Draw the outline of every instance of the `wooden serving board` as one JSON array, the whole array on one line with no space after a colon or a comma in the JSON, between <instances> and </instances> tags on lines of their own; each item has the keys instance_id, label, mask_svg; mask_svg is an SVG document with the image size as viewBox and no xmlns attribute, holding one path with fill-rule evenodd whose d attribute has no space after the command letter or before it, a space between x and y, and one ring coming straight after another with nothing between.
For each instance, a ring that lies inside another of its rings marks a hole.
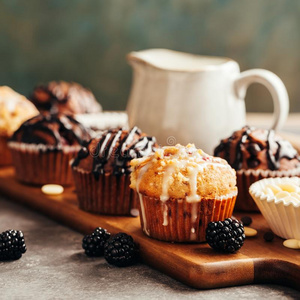
<instances>
[{"instance_id":1,"label":"wooden serving board","mask_svg":"<svg viewBox=\"0 0 300 300\"><path fill-rule=\"evenodd\" d=\"M252 227L258 230L258 235L253 238L247 238L241 250L234 254L221 254L216 252L205 243L199 244L179 244L163 242L152 239L143 234L139 222L139 218L127 217L118 217L98 215L85 212L78 208L74 187L65 189L64 193L59 196L45 196L39 188L21 184L15 180L13 168L1 168L0 173L0 193L5 195L11 199L31 207L58 221L83 233L89 233L96 227L100 226L106 228L112 233L125 232L131 235L140 246L141 255L144 262L157 269L190 286L201 289L224 287L255 283L274 283L288 285L300 290L300 250L287 249L282 245L283 240L276 236L273 242L264 242L263 235L268 229L267 224L261 214L250 214L253 219ZM235 216L240 217L241 213Z\"/></svg>"}]
</instances>

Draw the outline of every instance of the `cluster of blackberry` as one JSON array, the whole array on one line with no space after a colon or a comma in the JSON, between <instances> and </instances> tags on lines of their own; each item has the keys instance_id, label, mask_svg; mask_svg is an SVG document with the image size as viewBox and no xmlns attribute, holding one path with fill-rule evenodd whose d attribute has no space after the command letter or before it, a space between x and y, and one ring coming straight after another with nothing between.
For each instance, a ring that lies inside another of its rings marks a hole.
<instances>
[{"instance_id":1,"label":"cluster of blackberry","mask_svg":"<svg viewBox=\"0 0 300 300\"><path fill-rule=\"evenodd\" d=\"M133 240L133 238L125 233L119 233L112 237L105 229L99 227L94 230L93 234L87 235L83 238L82 246L85 251L86 255L91 256L103 256L109 264L115 265L119 267L123 267L131 265L137 262L139 253L137 245Z\"/></svg>"},{"instance_id":2,"label":"cluster of blackberry","mask_svg":"<svg viewBox=\"0 0 300 300\"><path fill-rule=\"evenodd\" d=\"M12 230L8 230L3 232L0 234L0 259L1 261L8 260L16 260L22 257L22 255L27 251L26 246L24 238L22 231Z\"/></svg>"},{"instance_id":3,"label":"cluster of blackberry","mask_svg":"<svg viewBox=\"0 0 300 300\"><path fill-rule=\"evenodd\" d=\"M206 232L206 239L209 245L215 250L223 252L232 253L238 250L243 246L245 238L244 229L243 224L237 220L235 220L228 218L223 221L213 222L209 223Z\"/></svg>"}]
</instances>

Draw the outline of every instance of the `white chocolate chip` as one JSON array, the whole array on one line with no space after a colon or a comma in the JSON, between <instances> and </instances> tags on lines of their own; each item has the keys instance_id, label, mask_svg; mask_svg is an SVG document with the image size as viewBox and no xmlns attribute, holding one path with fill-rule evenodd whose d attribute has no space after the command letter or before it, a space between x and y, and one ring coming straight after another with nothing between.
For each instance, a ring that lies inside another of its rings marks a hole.
<instances>
[{"instance_id":1,"label":"white chocolate chip","mask_svg":"<svg viewBox=\"0 0 300 300\"><path fill-rule=\"evenodd\" d=\"M271 189L274 194L276 194L281 191L283 190L278 186L271 184L268 185L267 184L265 188L267 188Z\"/></svg>"},{"instance_id":2,"label":"white chocolate chip","mask_svg":"<svg viewBox=\"0 0 300 300\"><path fill-rule=\"evenodd\" d=\"M272 189L268 187L266 188L265 188L264 192L265 194L273 197L274 195L274 193Z\"/></svg>"},{"instance_id":3,"label":"white chocolate chip","mask_svg":"<svg viewBox=\"0 0 300 300\"><path fill-rule=\"evenodd\" d=\"M276 199L280 199L290 196L290 193L285 191L280 191L282 192L279 192L275 195Z\"/></svg>"},{"instance_id":4,"label":"white chocolate chip","mask_svg":"<svg viewBox=\"0 0 300 300\"><path fill-rule=\"evenodd\" d=\"M49 195L58 195L63 193L64 189L61 185L53 184L47 184L43 186L42 187L41 189L44 194Z\"/></svg>"},{"instance_id":5,"label":"white chocolate chip","mask_svg":"<svg viewBox=\"0 0 300 300\"><path fill-rule=\"evenodd\" d=\"M244 232L246 237L252 237L257 235L257 230L254 229L250 227L244 227Z\"/></svg>"},{"instance_id":6,"label":"white chocolate chip","mask_svg":"<svg viewBox=\"0 0 300 300\"><path fill-rule=\"evenodd\" d=\"M300 241L295 239L287 239L289 240L285 240L283 243L284 246L291 249L300 249Z\"/></svg>"},{"instance_id":7,"label":"white chocolate chip","mask_svg":"<svg viewBox=\"0 0 300 300\"><path fill-rule=\"evenodd\" d=\"M299 192L299 187L294 184L290 183L286 183L282 184L279 184L279 186L282 190L290 193L295 192Z\"/></svg>"}]
</instances>

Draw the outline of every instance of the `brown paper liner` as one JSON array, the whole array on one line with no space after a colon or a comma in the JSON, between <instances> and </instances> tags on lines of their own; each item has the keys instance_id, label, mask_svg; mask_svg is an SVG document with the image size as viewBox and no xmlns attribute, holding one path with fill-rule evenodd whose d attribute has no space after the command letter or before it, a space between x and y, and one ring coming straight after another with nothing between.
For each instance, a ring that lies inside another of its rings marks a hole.
<instances>
[{"instance_id":1,"label":"brown paper liner","mask_svg":"<svg viewBox=\"0 0 300 300\"><path fill-rule=\"evenodd\" d=\"M8 146L7 141L8 143L8 138L6 137L0 136L0 166L7 166L12 164L12 159L11 152Z\"/></svg>"},{"instance_id":2,"label":"brown paper liner","mask_svg":"<svg viewBox=\"0 0 300 300\"><path fill-rule=\"evenodd\" d=\"M9 144L11 150L16 178L20 181L29 184L39 185L50 184L70 185L74 184L71 168L69 163L77 154L80 148L76 147L68 147L68 151L58 150L46 150L47 147L40 148L33 145L28 146L28 145L21 143Z\"/></svg>"},{"instance_id":3,"label":"brown paper liner","mask_svg":"<svg viewBox=\"0 0 300 300\"><path fill-rule=\"evenodd\" d=\"M137 193L129 188L130 182L130 176L125 174L118 176L110 174L104 174L100 175L98 181L95 177L93 173L84 171L75 167L73 169L73 173L79 205L80 208L86 211L102 214L115 215L133 215L132 209L138 209L138 200Z\"/></svg>"},{"instance_id":4,"label":"brown paper liner","mask_svg":"<svg viewBox=\"0 0 300 300\"><path fill-rule=\"evenodd\" d=\"M236 211L261 212L260 211L249 193L249 189L252 184L257 181L263 179L267 178L282 177L287 177L300 176L300 168L294 168L296 169L285 171L280 171L258 170L240 170L236 172L237 179L238 194L235 207Z\"/></svg>"},{"instance_id":5,"label":"brown paper liner","mask_svg":"<svg viewBox=\"0 0 300 300\"><path fill-rule=\"evenodd\" d=\"M139 194L140 204L140 214L141 226L145 234L151 237L159 240L177 242L204 242L206 239L206 229L209 222L223 220L232 216L233 211L236 199L236 196L222 199L206 199L202 198L201 201L192 203L187 202L186 199L173 199L171 198L165 202L163 202L159 199Z\"/></svg>"}]
</instances>

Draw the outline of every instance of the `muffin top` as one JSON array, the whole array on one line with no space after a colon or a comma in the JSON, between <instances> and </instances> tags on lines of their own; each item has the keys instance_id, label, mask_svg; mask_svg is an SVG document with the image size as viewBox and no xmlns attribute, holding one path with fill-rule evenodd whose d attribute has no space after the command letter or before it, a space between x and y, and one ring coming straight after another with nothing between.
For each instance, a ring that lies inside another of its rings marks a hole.
<instances>
[{"instance_id":1,"label":"muffin top","mask_svg":"<svg viewBox=\"0 0 300 300\"><path fill-rule=\"evenodd\" d=\"M67 114L77 114L96 113L102 111L101 105L97 101L94 96L92 92L84 87L77 83L60 81L52 81L45 85L40 85L35 88L31 97L31 100L36 106L40 111L49 111L53 113L61 112Z\"/></svg>"},{"instance_id":2,"label":"muffin top","mask_svg":"<svg viewBox=\"0 0 300 300\"><path fill-rule=\"evenodd\" d=\"M196 148L192 143L185 147L180 145L158 149L154 153L145 158L135 159L131 161L132 170L130 187L134 189L138 192L151 197L159 198L163 201L167 201L169 198L182 199L186 198L187 202L196 202L201 200L201 198L220 198L236 194L237 190L236 185L236 176L235 172L228 164L225 160L211 156Z\"/></svg>"},{"instance_id":3,"label":"muffin top","mask_svg":"<svg viewBox=\"0 0 300 300\"><path fill-rule=\"evenodd\" d=\"M0 135L3 136L10 137L14 131L18 129L21 124L28 119L38 114L38 112L34 105L24 96L16 92L10 88L6 86L1 86L0 89Z\"/></svg>"},{"instance_id":4,"label":"muffin top","mask_svg":"<svg viewBox=\"0 0 300 300\"><path fill-rule=\"evenodd\" d=\"M276 170L283 171L292 169L300 166L299 155L289 142L276 135L273 130L257 129L253 127L246 126L239 130L234 132L229 138L221 140L221 143L214 149L214 155L224 158L235 170L248 169Z\"/></svg>"},{"instance_id":5,"label":"muffin top","mask_svg":"<svg viewBox=\"0 0 300 300\"><path fill-rule=\"evenodd\" d=\"M108 173L117 175L130 173L130 161L135 158L139 158L148 155L153 152L156 147L158 147L155 137L149 137L138 128L134 126L130 131L119 128L105 131L98 137L91 140L89 144L81 149L72 165L73 167L77 167L85 171L93 173L97 179L100 174Z\"/></svg>"},{"instance_id":6,"label":"muffin top","mask_svg":"<svg viewBox=\"0 0 300 300\"><path fill-rule=\"evenodd\" d=\"M23 123L17 131L12 135L11 141L15 142L19 142L29 144L41 144L49 146L53 146L55 149L60 148L64 146L80 146L86 142L90 140L90 136L87 130L77 121L73 117L59 113L57 114L41 114L30 119Z\"/></svg>"}]
</instances>

